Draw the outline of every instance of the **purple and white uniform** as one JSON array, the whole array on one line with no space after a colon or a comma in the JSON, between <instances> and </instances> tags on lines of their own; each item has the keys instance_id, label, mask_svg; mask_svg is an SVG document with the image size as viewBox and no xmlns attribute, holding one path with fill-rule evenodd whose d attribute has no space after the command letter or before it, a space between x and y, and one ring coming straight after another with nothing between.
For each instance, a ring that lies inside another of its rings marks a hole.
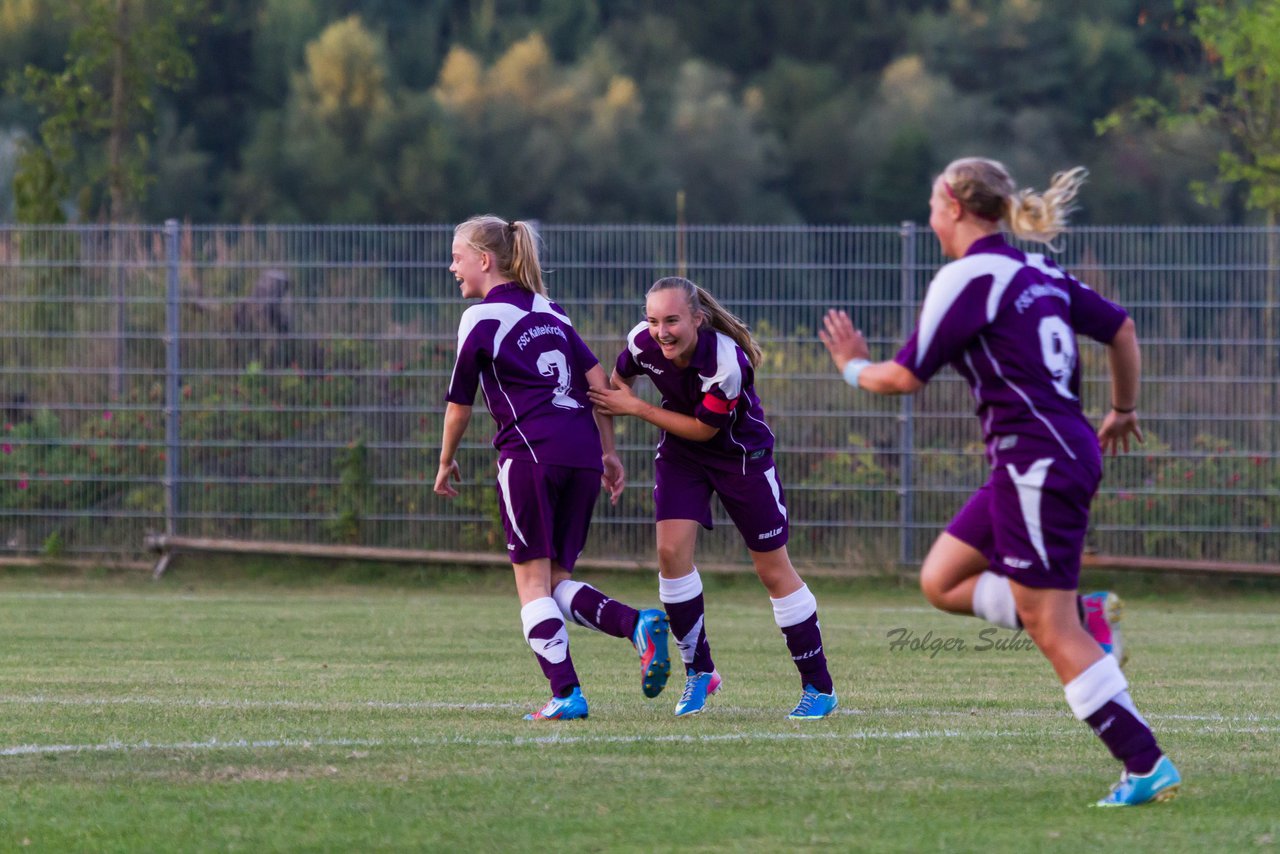
<instances>
[{"instance_id":1,"label":"purple and white uniform","mask_svg":"<svg viewBox=\"0 0 1280 854\"><path fill-rule=\"evenodd\" d=\"M649 331L647 322L641 322L627 334L627 348L619 355L614 368L623 379L646 374L662 396L662 408L693 417L720 430L713 438L702 443L663 432L657 447L654 496L657 519L691 519L710 529L712 525L710 497L716 493L751 550L765 552L785 546L788 536L787 513L783 491L776 475L772 454L774 439L753 386L754 370L744 351L727 335L710 328L700 328L690 363L682 369L666 358Z\"/></svg>"},{"instance_id":2,"label":"purple and white uniform","mask_svg":"<svg viewBox=\"0 0 1280 854\"><path fill-rule=\"evenodd\" d=\"M600 486L602 468L600 439L587 394L586 372L599 363L558 304L509 282L492 288L484 300L463 312L458 335L458 355L445 399L451 403L473 406L478 386L498 427L492 444L499 451L498 492L511 560L516 564L547 556L570 570L582 549Z\"/></svg>"},{"instance_id":3,"label":"purple and white uniform","mask_svg":"<svg viewBox=\"0 0 1280 854\"><path fill-rule=\"evenodd\" d=\"M925 383L945 364L951 364L971 386L993 475L948 525L948 532L985 553L992 569L1028 587L1076 589L1090 503L1101 478L1101 457L1097 435L1080 408L1076 332L1109 344L1127 317L1125 310L1095 293L1041 254L1022 252L998 234L976 240L963 258L943 266L930 284L916 329L894 359Z\"/></svg>"}]
</instances>

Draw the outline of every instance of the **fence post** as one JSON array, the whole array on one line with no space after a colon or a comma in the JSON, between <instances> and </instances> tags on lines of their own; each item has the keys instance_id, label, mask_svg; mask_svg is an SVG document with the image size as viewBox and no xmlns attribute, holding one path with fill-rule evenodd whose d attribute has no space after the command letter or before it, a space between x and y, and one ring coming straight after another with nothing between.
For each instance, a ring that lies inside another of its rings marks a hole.
<instances>
[{"instance_id":1,"label":"fence post","mask_svg":"<svg viewBox=\"0 0 1280 854\"><path fill-rule=\"evenodd\" d=\"M179 275L180 245L179 222L174 218L165 221L167 282L165 336L166 354L165 410L166 424L166 450L164 483L166 492L165 513L166 535L178 535L179 495L180 415L180 279Z\"/></svg>"},{"instance_id":2,"label":"fence post","mask_svg":"<svg viewBox=\"0 0 1280 854\"><path fill-rule=\"evenodd\" d=\"M901 395L899 420L901 454L899 496L899 569L913 563L913 482L914 446L913 395ZM902 257L900 283L901 317L902 330L898 338L904 339L913 327L913 271L915 255L915 223L903 220L900 227L900 235L902 239Z\"/></svg>"}]
</instances>

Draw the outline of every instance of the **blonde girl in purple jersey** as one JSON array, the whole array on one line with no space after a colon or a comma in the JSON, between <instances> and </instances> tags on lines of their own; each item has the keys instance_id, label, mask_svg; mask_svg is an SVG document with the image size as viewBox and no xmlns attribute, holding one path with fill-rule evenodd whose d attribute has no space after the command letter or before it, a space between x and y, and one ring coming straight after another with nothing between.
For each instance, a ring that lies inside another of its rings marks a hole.
<instances>
[{"instance_id":1,"label":"blonde girl in purple jersey","mask_svg":"<svg viewBox=\"0 0 1280 854\"><path fill-rule=\"evenodd\" d=\"M816 600L789 560L786 545L789 529L786 506L773 462L773 438L754 388L754 370L762 356L747 327L702 288L679 276L656 281L646 297L646 319L630 331L626 349L619 355L612 378L613 390L590 390L590 397L598 410L609 415L631 415L663 429L658 446L654 492L659 570L659 591L686 668L686 687L675 709L676 716L698 715L721 684L707 638L701 580L693 561L698 527L712 527L711 496L716 493L746 542L757 573L769 593L775 617L799 673L803 696L788 717L798 720L821 719L833 713L838 703L824 653ZM660 408L635 396L631 385L643 373L663 396Z\"/></svg>"},{"instance_id":2,"label":"blonde girl in purple jersey","mask_svg":"<svg viewBox=\"0 0 1280 854\"><path fill-rule=\"evenodd\" d=\"M1141 359L1134 324L1123 309L1094 293L1042 255L1018 250L1003 239L1002 224L1017 238L1049 244L1062 232L1085 170L1078 168L1056 175L1044 194L1018 189L1001 163L970 157L952 162L933 183L929 222L950 262L931 281L916 329L893 361L871 363L866 342L844 311L828 311L820 336L847 383L883 395L914 394L944 365L951 364L971 386L992 467L991 478L963 507L925 557L920 582L927 601L943 611L979 616L1003 627L1023 627L1053 666L1074 716L1088 724L1124 767L1122 778L1097 806L1129 806L1171 798L1181 779L1132 701L1117 656L1103 649L1115 639L1085 626L1106 629L1104 593L1081 600L1077 590L1089 506L1101 478L1102 451L1128 450L1130 437L1143 440L1136 413ZM1106 344L1112 379L1112 408L1095 434L1080 407L1076 332Z\"/></svg>"},{"instance_id":3,"label":"blonde girl in purple jersey","mask_svg":"<svg viewBox=\"0 0 1280 854\"><path fill-rule=\"evenodd\" d=\"M460 322L457 358L447 393L441 453L434 491L447 499L459 495L452 482L462 479L455 455L469 423L476 392L480 389L498 428L493 443L499 453L497 487L501 518L514 571L525 637L551 686L552 698L526 720L587 718L588 710L569 651L567 621L630 640L640 655L642 692L649 698L660 694L669 673L666 615L657 609L636 610L570 577L585 541L594 506L603 484L615 504L624 486L624 472L616 453L612 419L593 410L586 396L588 387L605 387L605 373L562 309L547 298L540 267L536 232L528 223L481 215L458 225L454 234L451 268L464 299L481 299L465 311Z\"/></svg>"}]
</instances>

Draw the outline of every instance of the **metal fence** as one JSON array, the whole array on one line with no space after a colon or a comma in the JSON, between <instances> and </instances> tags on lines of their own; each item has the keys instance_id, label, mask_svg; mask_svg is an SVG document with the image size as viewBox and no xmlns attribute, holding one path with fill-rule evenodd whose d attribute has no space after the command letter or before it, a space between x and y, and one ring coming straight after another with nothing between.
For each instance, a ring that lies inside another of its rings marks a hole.
<instances>
[{"instance_id":1,"label":"metal fence","mask_svg":"<svg viewBox=\"0 0 1280 854\"><path fill-rule=\"evenodd\" d=\"M160 227L0 227L0 405L3 419L0 464L0 554L138 557L148 532L222 538L502 553L492 481L491 421L478 413L459 459L467 484L453 503L433 495L445 385L451 369L462 302L447 269L452 227L187 227L171 222ZM935 533L986 475L978 428L964 383L947 371L914 399L880 399L839 383L815 332L829 306L849 307L879 358L889 358L911 327L930 277L943 260L926 226L768 227L543 226L548 285L606 367L616 356L653 279L683 271L751 323L766 352L757 386L777 437L779 470L791 510L793 557L804 563L864 567L919 563ZM1094 505L1092 547L1109 554L1269 563L1280 561L1279 336L1280 231L1243 228L1080 228L1065 238L1060 261L1095 289L1127 306L1137 321L1144 357L1142 416L1148 442L1137 452L1108 460L1103 489ZM648 561L653 555L651 508L653 427L622 418L618 435L629 486L616 508L600 503L587 555ZM1107 365L1102 347L1082 345L1085 410L1096 420L1107 407ZM704 560L745 561L742 545L729 524L719 524L699 545Z\"/></svg>"}]
</instances>

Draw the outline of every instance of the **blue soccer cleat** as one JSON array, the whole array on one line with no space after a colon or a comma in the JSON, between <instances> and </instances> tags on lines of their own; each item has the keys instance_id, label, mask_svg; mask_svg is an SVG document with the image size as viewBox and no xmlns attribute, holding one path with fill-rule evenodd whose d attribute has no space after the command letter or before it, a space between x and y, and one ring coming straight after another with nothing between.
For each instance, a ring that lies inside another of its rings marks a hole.
<instances>
[{"instance_id":1,"label":"blue soccer cleat","mask_svg":"<svg viewBox=\"0 0 1280 854\"><path fill-rule=\"evenodd\" d=\"M579 686L575 686L567 697L561 698L553 697L538 711L525 715L524 720L563 720L586 719L588 715L588 706Z\"/></svg>"},{"instance_id":2,"label":"blue soccer cleat","mask_svg":"<svg viewBox=\"0 0 1280 854\"><path fill-rule=\"evenodd\" d=\"M717 671L699 673L689 669L687 673L686 683L682 696L675 709L675 716L689 716L699 714L704 710L709 696L718 692L721 686L721 678Z\"/></svg>"},{"instance_id":3,"label":"blue soccer cleat","mask_svg":"<svg viewBox=\"0 0 1280 854\"><path fill-rule=\"evenodd\" d=\"M1094 805L1100 807L1115 807L1134 806L1152 802L1166 801L1175 797L1178 792L1181 781L1180 774L1167 756L1163 756L1147 775L1136 775L1124 772L1109 794Z\"/></svg>"},{"instance_id":4,"label":"blue soccer cleat","mask_svg":"<svg viewBox=\"0 0 1280 854\"><path fill-rule=\"evenodd\" d=\"M1084 627L1098 643L1105 653L1112 655L1122 667L1127 663L1128 653L1124 646L1120 630L1117 625L1122 618L1124 605L1119 596L1109 591L1100 591L1080 596L1084 614Z\"/></svg>"},{"instance_id":5,"label":"blue soccer cleat","mask_svg":"<svg viewBox=\"0 0 1280 854\"><path fill-rule=\"evenodd\" d=\"M667 617L661 610L647 609L639 612L639 618L632 636L632 642L640 656L641 682L643 694L650 699L656 697L663 691L669 676L671 667L668 651L669 622Z\"/></svg>"},{"instance_id":6,"label":"blue soccer cleat","mask_svg":"<svg viewBox=\"0 0 1280 854\"><path fill-rule=\"evenodd\" d=\"M805 685L801 699L795 708L787 717L793 720L815 720L824 718L832 714L838 706L838 699L834 691L829 694L820 693L811 685Z\"/></svg>"}]
</instances>

